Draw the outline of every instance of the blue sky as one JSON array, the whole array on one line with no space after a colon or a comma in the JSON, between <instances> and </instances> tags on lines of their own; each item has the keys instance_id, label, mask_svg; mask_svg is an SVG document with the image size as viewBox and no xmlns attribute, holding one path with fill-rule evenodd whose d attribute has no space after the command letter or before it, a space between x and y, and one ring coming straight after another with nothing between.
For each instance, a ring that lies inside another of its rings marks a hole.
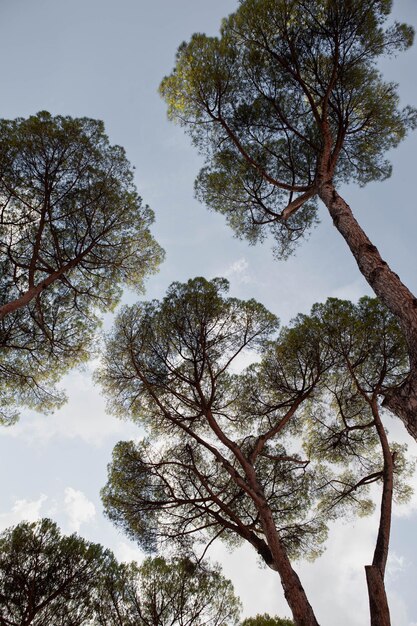
<instances>
[{"instance_id":1,"label":"blue sky","mask_svg":"<svg viewBox=\"0 0 417 626\"><path fill-rule=\"evenodd\" d=\"M216 34L221 18L236 8L237 0L84 0L0 0L1 86L0 117L25 117L40 110L103 119L111 142L124 146L135 169L139 193L154 210L156 218L153 233L166 252L166 259L159 273L148 280L146 298L161 297L172 280L184 280L196 275L229 277L233 296L258 299L285 322L299 312L308 312L312 304L332 296L356 299L369 291L341 237L333 227L323 206L320 210L321 223L290 261L273 261L269 242L255 248L235 239L222 217L203 208L193 197L193 181L202 162L181 129L167 122L165 105L156 92L160 81L173 67L176 47L196 31ZM68 405L52 416L39 416L24 410L19 425L0 431L0 469L1 473L0 528L39 515L52 515L66 532L76 530L89 539L105 543L122 559L141 557L139 551L102 516L99 491L106 481L106 464L110 461L112 449L117 440L140 436L139 428L106 415L104 401L90 380L94 362L83 372L72 372L63 382L69 397ZM392 154L394 173L390 180L363 188L349 187L341 191L369 236L404 282L417 294L417 225L415 192L417 133ZM332 530L326 555L314 564L299 563L297 567L322 626L362 626L368 623L366 593L363 566L370 561L375 537L375 518L339 524ZM394 624L400 626L417 625L417 600L415 595L417 504L417 499L395 515L388 581ZM221 560L243 602L246 615L264 611L289 615L276 574L262 568L249 548L228 553L219 545L212 550L212 557ZM417 46L382 66L385 76L399 82L402 101L417 105ZM413 0L394 1L394 16L417 26L417 3ZM394 438L410 442L399 420L388 419L387 425ZM123 299L131 303L137 296L127 292ZM417 446L411 441L409 451L417 455Z\"/></svg>"}]
</instances>

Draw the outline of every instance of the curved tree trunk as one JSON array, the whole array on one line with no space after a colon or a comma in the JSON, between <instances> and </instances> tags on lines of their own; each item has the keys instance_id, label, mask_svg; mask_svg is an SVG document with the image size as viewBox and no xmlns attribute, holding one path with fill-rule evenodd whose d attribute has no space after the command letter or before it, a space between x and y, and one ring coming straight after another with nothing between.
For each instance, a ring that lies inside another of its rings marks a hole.
<instances>
[{"instance_id":1,"label":"curved tree trunk","mask_svg":"<svg viewBox=\"0 0 417 626\"><path fill-rule=\"evenodd\" d=\"M254 465L254 459L249 460L243 453L240 447L223 432L216 421L210 408L206 405L204 409L208 424L217 438L232 452L245 473L245 481L241 478L227 460L221 457L219 452L213 449L214 454L224 465L234 482L246 492L252 500L259 516L263 532L262 538L241 524L237 533L255 548L268 566L279 574L285 597L292 612L294 621L296 626L319 626L304 589L298 576L292 567L286 548L282 541L275 524L274 518L263 490L262 482L258 479ZM287 414L288 418L294 414L291 408ZM188 432L186 427L182 427L184 431ZM230 517L234 517L233 512Z\"/></svg>"},{"instance_id":2,"label":"curved tree trunk","mask_svg":"<svg viewBox=\"0 0 417 626\"><path fill-rule=\"evenodd\" d=\"M380 299L399 320L406 338L410 361L410 375L401 387L391 392L385 396L384 405L401 418L410 434L417 440L417 299L401 281L382 258L378 250L371 242L356 220L349 206L337 192L331 181L321 184L318 194L329 211L335 226L345 240L357 262L359 269L375 293Z\"/></svg>"}]
</instances>

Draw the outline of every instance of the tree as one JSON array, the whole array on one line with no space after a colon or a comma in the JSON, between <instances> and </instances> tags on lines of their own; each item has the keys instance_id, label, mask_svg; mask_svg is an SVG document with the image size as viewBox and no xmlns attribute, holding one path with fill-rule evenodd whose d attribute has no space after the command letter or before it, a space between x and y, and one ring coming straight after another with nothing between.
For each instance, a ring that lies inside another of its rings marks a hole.
<instances>
[{"instance_id":1,"label":"tree","mask_svg":"<svg viewBox=\"0 0 417 626\"><path fill-rule=\"evenodd\" d=\"M206 564L202 566L187 559L174 558L168 561L162 558L146 559L142 565L118 563L111 551L103 549L100 545L88 542L76 535L62 536L56 524L47 518L34 523L22 523L0 534L0 626L7 626L147 626L233 626L237 623L241 607L230 581L222 576L219 566Z\"/></svg>"},{"instance_id":2,"label":"tree","mask_svg":"<svg viewBox=\"0 0 417 626\"><path fill-rule=\"evenodd\" d=\"M294 624L291 620L275 616L271 616L265 613L266 614L258 614L254 617L250 617L243 620L241 626L294 626Z\"/></svg>"},{"instance_id":3,"label":"tree","mask_svg":"<svg viewBox=\"0 0 417 626\"><path fill-rule=\"evenodd\" d=\"M132 442L120 443L116 446L103 499L109 516L149 550L156 549L161 539L175 540L188 550L194 535L208 542L220 536L228 541L245 540L253 546L267 565L279 573L285 594L298 625L318 624L298 577L291 565L288 555L317 550L324 537L324 527L304 515L311 492L311 474L300 458L286 453L283 445L271 443L301 402L314 390L321 363L316 354L306 356L305 371L298 371L294 351L287 360L294 368L295 381L291 384L283 380L281 398L273 417L266 415L260 423L241 416L232 403L240 391L239 384L227 370L243 349L260 347L277 327L277 319L261 305L252 300L245 302L221 296L229 284L223 279L206 280L197 278L185 284L173 283L162 303L150 302L123 309L116 322L114 333L109 339L100 378L114 411L138 418L150 429L150 437L137 445Z\"/></svg>"},{"instance_id":4,"label":"tree","mask_svg":"<svg viewBox=\"0 0 417 626\"><path fill-rule=\"evenodd\" d=\"M403 385L385 394L385 405L402 419L412 436L417 439L417 300L382 258L354 217L350 208L337 191L341 182L357 181L360 185L389 177L392 168L384 157L385 151L396 146L417 123L416 110L407 107L401 110L395 84L384 82L377 66L381 57L405 50L412 44L413 30L403 23L385 27L391 8L391 0L241 0L238 10L223 21L219 38L197 34L179 48L174 72L163 80L160 91L167 102L169 117L183 125L206 158L206 164L196 180L197 195L211 208L224 214L238 236L246 237L253 243L271 233L275 239L277 256L285 258L316 221L318 197L323 201L336 227L348 245L362 273L379 298L399 320L407 340L411 369Z\"/></svg>"},{"instance_id":5,"label":"tree","mask_svg":"<svg viewBox=\"0 0 417 626\"><path fill-rule=\"evenodd\" d=\"M309 425L310 434L304 444L309 459L318 459L322 467L323 480L317 482L322 495L321 506L340 515L340 506L351 500L357 502L364 513L373 503L359 494L371 484L382 483L382 493L377 537L372 564L365 567L366 573L372 626L390 626L389 608L384 583L385 571L389 548L393 498L399 502L406 501L410 495L410 488L405 479L411 475L415 467L405 458L406 447L390 442L382 421L379 397L387 390L393 389L403 380L407 373L406 345L397 321L390 312L377 301L364 297L356 306L349 302L330 299L323 305L314 305L311 317L336 356L322 402L316 396ZM333 476L328 463L342 466L342 470Z\"/></svg>"},{"instance_id":6,"label":"tree","mask_svg":"<svg viewBox=\"0 0 417 626\"><path fill-rule=\"evenodd\" d=\"M117 319L114 333L109 338L100 377L113 410L147 426L149 436L141 442L120 442L115 449L103 498L108 516L148 550L155 550L168 540L187 550L201 542L207 546L219 537L233 545L242 540L252 544L266 565L278 573L296 625L318 624L290 558L318 556L327 533L327 522L341 512L368 513L373 508L367 493L370 482L384 481L383 528L375 562L383 586L383 575L388 547L393 475L405 469L402 450L398 450L398 465L387 444L375 400L383 391L401 383L408 371L404 340L395 319L381 306L365 299L357 308L335 300L314 309L311 316L298 316L291 327L282 329L277 340L270 339L278 322L261 304L223 297L228 282L221 278L209 282L199 277L184 284L174 283L162 302L143 303L123 309ZM262 360L240 374L232 374L229 369L243 350L257 351ZM382 441L385 455L377 449ZM355 379L361 382L353 392Z\"/></svg>"},{"instance_id":7,"label":"tree","mask_svg":"<svg viewBox=\"0 0 417 626\"><path fill-rule=\"evenodd\" d=\"M383 424L379 399L386 390L390 390L401 384L408 372L406 345L398 322L390 312L376 300L362 298L357 305L332 298L324 304L315 304L309 316L300 315L293 322L292 327L281 333L281 341L285 338L284 345L301 339L306 350L320 342L328 347L331 356L331 365L321 376L320 384L304 405L305 422L292 429L293 436L302 438L305 457L310 463L315 462L315 487L319 495L317 506L327 521L348 515L351 510L363 516L374 510L374 502L369 497L369 485L380 483L382 493L377 537L372 564L365 567L366 571L372 626L390 626L389 608L384 583L385 569L388 555L393 501L404 502L410 497L410 488L406 480L413 472L415 466L406 459L406 447L390 442ZM255 415L276 403L277 371L287 369L280 342L272 350L266 351L260 364L247 372L241 385L240 407L243 414Z\"/></svg>"},{"instance_id":8,"label":"tree","mask_svg":"<svg viewBox=\"0 0 417 626\"><path fill-rule=\"evenodd\" d=\"M0 120L0 369L2 381L0 392L2 420L6 422L17 418L13 407L16 401L31 406L47 409L63 401L56 390L47 388L71 367L86 360L91 351L94 332L100 323L99 312L112 310L120 298L121 283L142 291L144 277L154 270L163 256L148 229L154 217L148 206L143 206L134 186L131 167L121 147L110 145L102 122L86 118L53 117L46 111L26 119Z\"/></svg>"},{"instance_id":9,"label":"tree","mask_svg":"<svg viewBox=\"0 0 417 626\"><path fill-rule=\"evenodd\" d=\"M158 557L153 559L147 558L139 568L136 564L120 565L104 577L95 605L95 625L100 626L172 626L177 624L181 626L232 626L237 623L241 608L230 581L223 577L218 566L200 565L186 558L175 558L168 560Z\"/></svg>"},{"instance_id":10,"label":"tree","mask_svg":"<svg viewBox=\"0 0 417 626\"><path fill-rule=\"evenodd\" d=\"M56 524L46 518L36 523L22 523L3 532L0 537L0 626L52 626L58 624L65 626L83 626L91 615L92 609L92 594L97 581L113 558L110 553L97 544L89 543L77 536L61 536Z\"/></svg>"}]
</instances>

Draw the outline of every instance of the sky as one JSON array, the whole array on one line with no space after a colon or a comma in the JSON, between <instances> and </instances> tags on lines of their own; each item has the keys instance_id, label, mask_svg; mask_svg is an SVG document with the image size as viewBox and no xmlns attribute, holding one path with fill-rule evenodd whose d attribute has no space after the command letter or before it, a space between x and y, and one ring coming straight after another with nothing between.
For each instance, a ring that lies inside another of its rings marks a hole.
<instances>
[{"instance_id":1,"label":"sky","mask_svg":"<svg viewBox=\"0 0 417 626\"><path fill-rule=\"evenodd\" d=\"M324 207L320 207L321 223L288 261L273 261L270 241L254 247L234 238L223 217L209 211L194 199L193 183L202 161L181 129L167 121L165 105L157 93L160 80L172 70L177 46L194 32L217 33L221 18L237 8L236 0L0 0L0 81L1 87L0 116L4 118L26 117L43 109L52 113L103 119L111 143L122 145L135 168L135 179L140 195L155 211L154 235L167 254L159 273L148 279L145 299L161 298L172 280L184 281L194 276L225 276L230 280L232 296L258 299L285 323L299 312L307 313L313 303L323 301L329 296L353 299L371 293L340 235L332 225ZM120 560L143 559L141 551L103 517L99 493L106 481L106 468L115 442L142 436L137 426L109 416L99 389L92 384L91 374L98 363L91 362L84 370L71 372L62 382L68 394L68 403L53 415L43 416L23 409L19 424L0 430L0 530L23 520L49 516L57 521L63 532L76 532L113 550ZM351 186L340 190L373 243L412 291L417 294L417 220L415 192L417 132L390 155L395 169L390 180L362 188ZM331 530L325 555L314 563L298 562L296 568L322 626L363 626L369 622L364 567L371 561L376 533L375 516L363 519L338 522ZM394 626L417 626L417 597L414 590L417 577L417 496L406 506L395 508L387 585ZM229 552L220 543L212 548L210 557L221 562L243 603L245 616L267 612L284 616L289 614L276 573L263 568L249 547ZM417 105L417 46L380 66L386 77L399 83L402 103ZM413 0L395 0L394 17L417 26L417 3ZM417 446L397 419L388 417L386 424L393 439L409 443L410 454L417 456ZM125 292L123 302L134 302L137 295ZM105 317L105 329L111 328L111 315Z\"/></svg>"}]
</instances>

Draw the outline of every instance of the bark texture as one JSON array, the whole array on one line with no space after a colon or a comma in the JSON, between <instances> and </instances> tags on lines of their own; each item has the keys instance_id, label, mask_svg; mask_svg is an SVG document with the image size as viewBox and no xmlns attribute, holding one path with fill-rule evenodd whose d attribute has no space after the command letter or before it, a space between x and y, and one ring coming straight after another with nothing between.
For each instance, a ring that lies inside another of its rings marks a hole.
<instances>
[{"instance_id":1,"label":"bark texture","mask_svg":"<svg viewBox=\"0 0 417 626\"><path fill-rule=\"evenodd\" d=\"M213 425L213 429L224 444L233 449L246 475L246 487L248 494L252 499L258 511L263 531L266 550L260 551L257 545L249 540L263 557L267 565L279 574L285 597L291 610L296 626L319 626L305 591L297 574L292 566L285 547L277 530L272 512L265 497L262 486L257 477L255 469L233 442L226 438L209 411L207 415L209 423ZM293 415L291 409L286 416Z\"/></svg>"},{"instance_id":2,"label":"bark texture","mask_svg":"<svg viewBox=\"0 0 417 626\"><path fill-rule=\"evenodd\" d=\"M369 595L371 619L371 626L391 626L389 611L382 574L378 567L371 565L365 567Z\"/></svg>"},{"instance_id":3,"label":"bark texture","mask_svg":"<svg viewBox=\"0 0 417 626\"><path fill-rule=\"evenodd\" d=\"M281 544L279 551L284 555L280 557L279 572L285 597L291 609L294 621L297 626L319 626L311 606L308 600L297 573L293 569L285 552Z\"/></svg>"},{"instance_id":4,"label":"bark texture","mask_svg":"<svg viewBox=\"0 0 417 626\"><path fill-rule=\"evenodd\" d=\"M391 270L387 263L383 260L378 250L371 242L356 220L349 206L337 192L334 186L330 181L319 186L319 195L329 211L335 226L347 243L356 261L361 272L375 293L380 299L399 320L406 338L410 360L410 373L403 385L387 394L383 404L390 410L402 419L409 433L417 440L417 299L401 281L397 274Z\"/></svg>"},{"instance_id":5,"label":"bark texture","mask_svg":"<svg viewBox=\"0 0 417 626\"><path fill-rule=\"evenodd\" d=\"M282 543L277 531L270 510L265 510L261 512L262 525L265 531L265 537L271 552L274 563L274 567L279 573L285 597L291 609L296 626L319 626L311 606L298 576L292 567L285 548Z\"/></svg>"},{"instance_id":6,"label":"bark texture","mask_svg":"<svg viewBox=\"0 0 417 626\"><path fill-rule=\"evenodd\" d=\"M390 449L388 439L379 414L376 396L372 400L372 410L383 453L384 462L383 475L383 489L381 501L380 516L377 540L372 565L365 567L366 572L370 610L371 626L390 626L390 612L384 582L385 571L388 555L390 538L394 476L394 459Z\"/></svg>"}]
</instances>

